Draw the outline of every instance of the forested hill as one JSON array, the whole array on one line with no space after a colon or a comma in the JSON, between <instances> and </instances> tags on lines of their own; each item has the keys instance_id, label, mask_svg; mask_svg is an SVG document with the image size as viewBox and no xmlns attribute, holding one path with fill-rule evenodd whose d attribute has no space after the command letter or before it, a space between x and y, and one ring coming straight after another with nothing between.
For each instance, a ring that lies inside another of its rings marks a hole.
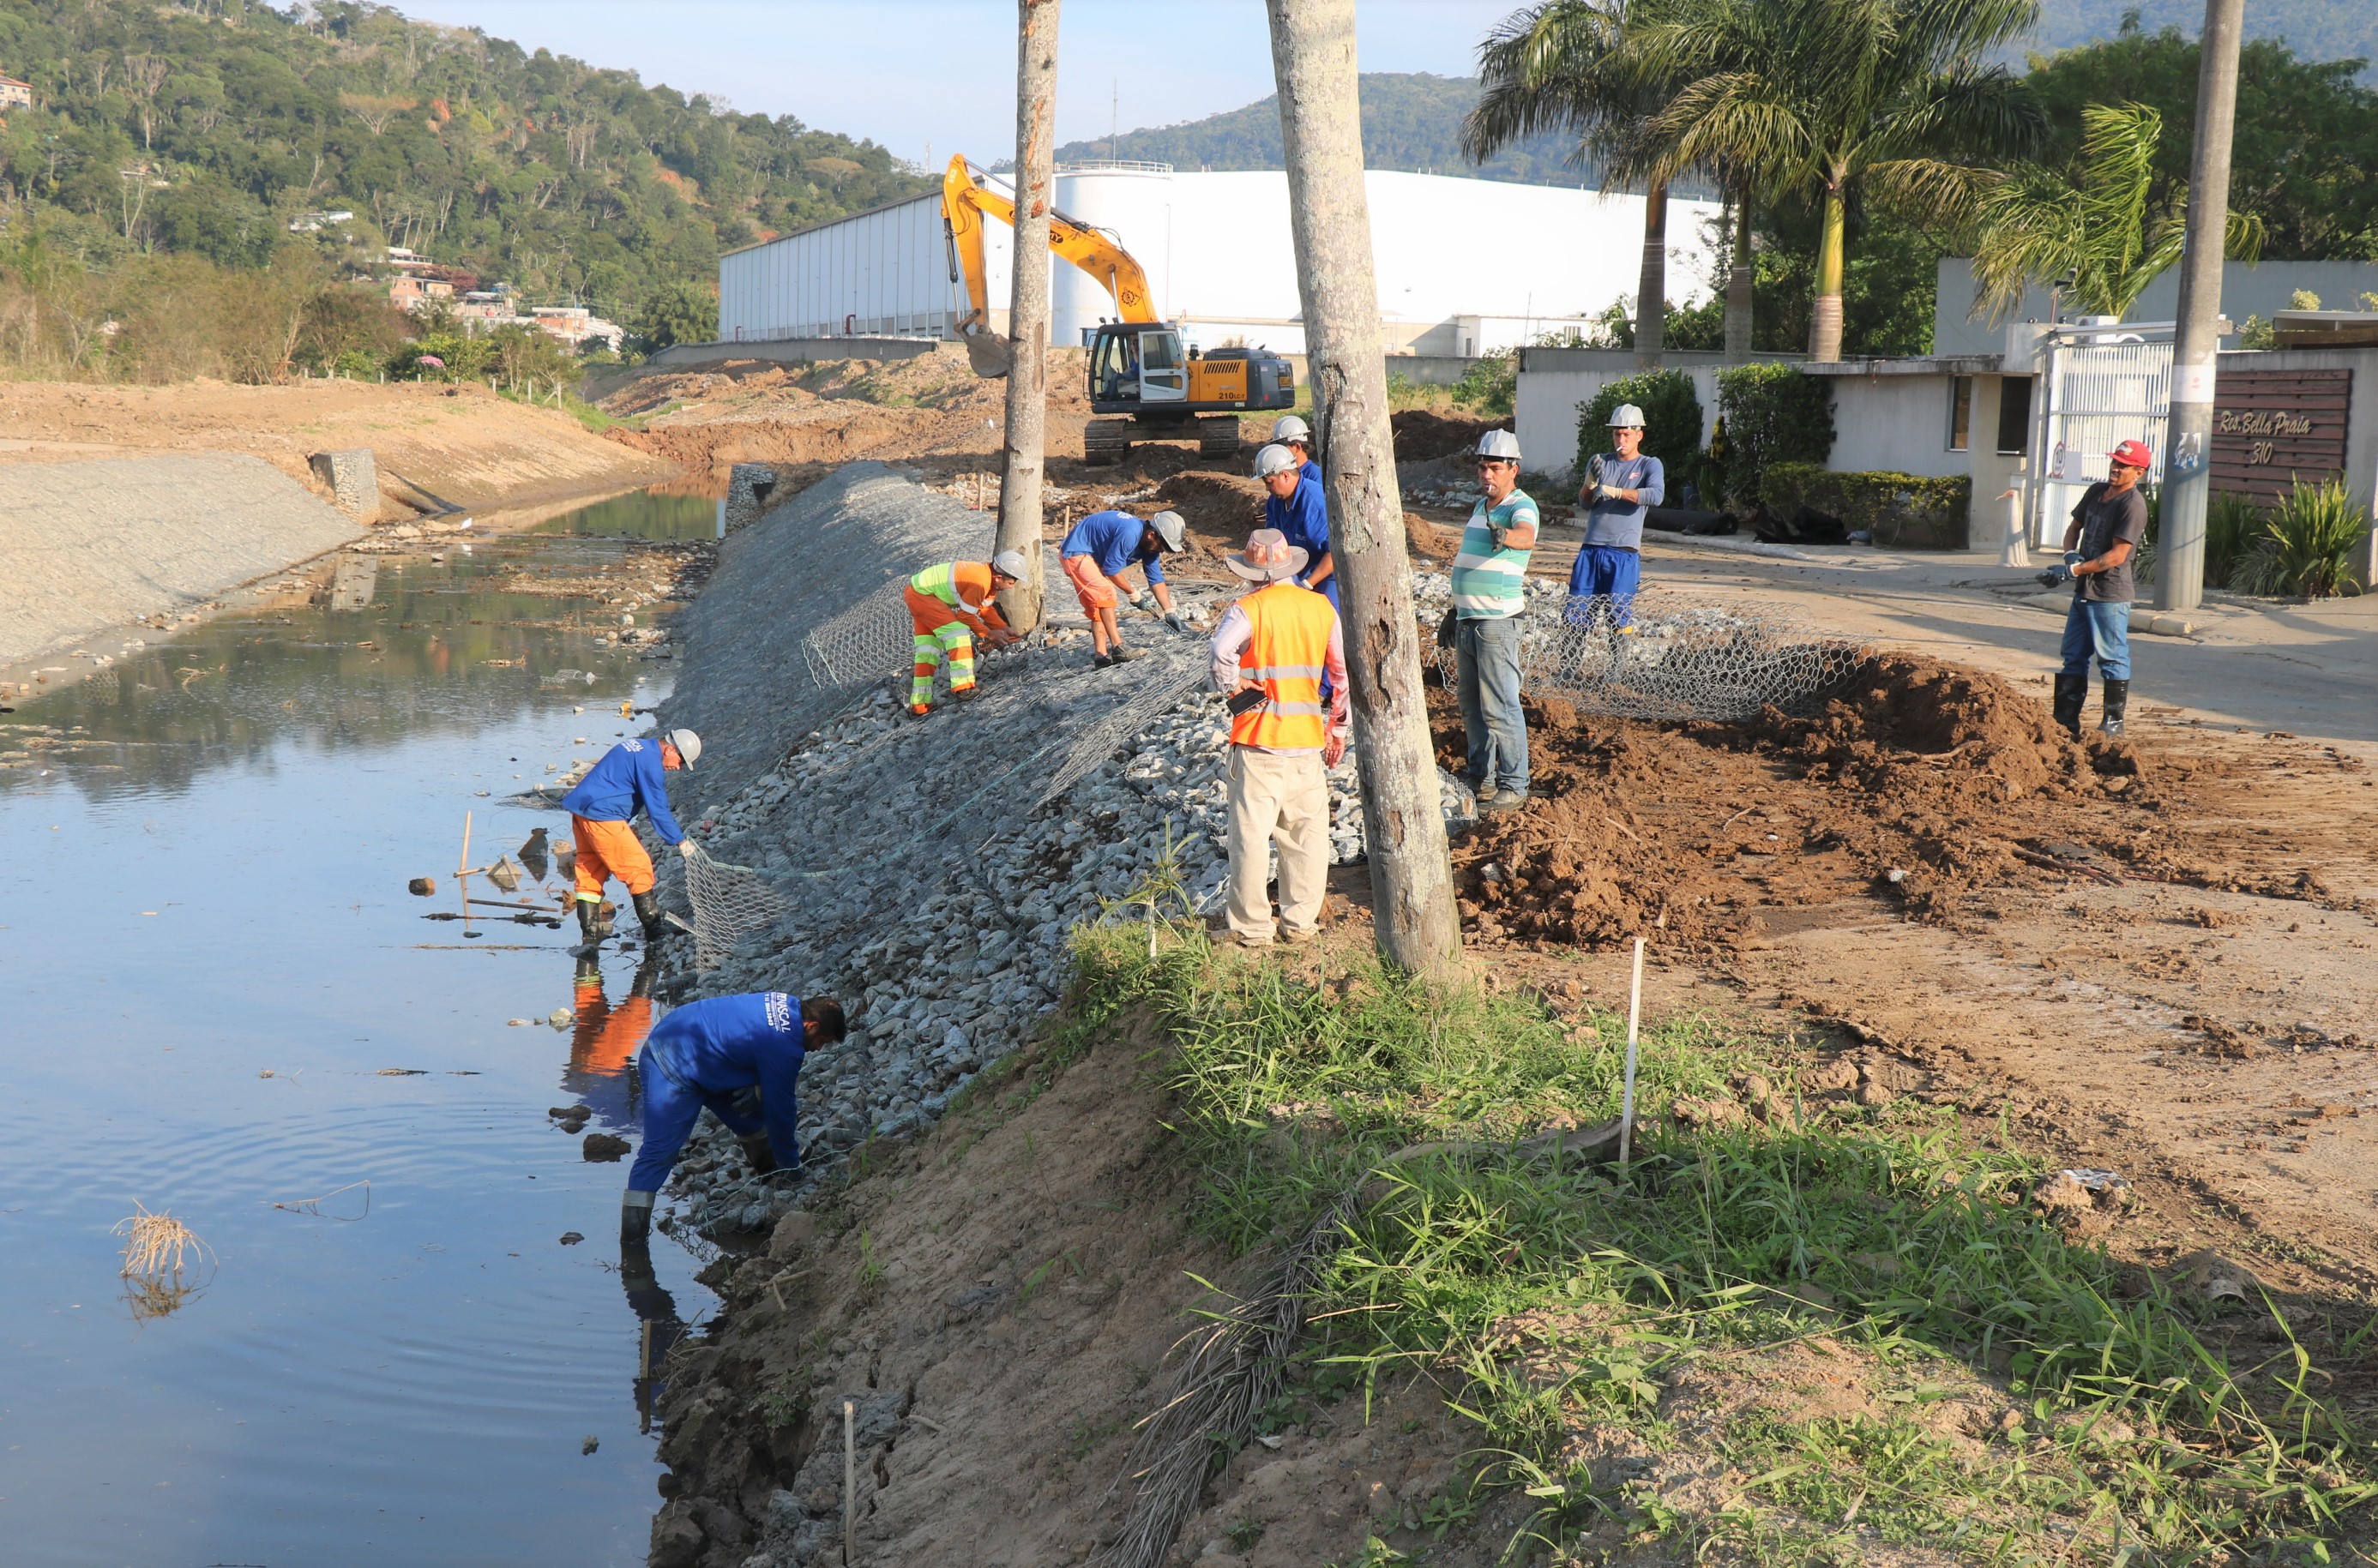
<instances>
[{"instance_id":1,"label":"forested hill","mask_svg":"<svg viewBox=\"0 0 2378 1568\"><path fill-rule=\"evenodd\" d=\"M1577 185L1586 176L1563 162L1575 145L1574 139L1549 135L1517 143L1483 166L1472 166L1459 150L1459 127L1482 90L1477 78L1424 74L1365 73L1359 78L1365 159L1372 169L1457 174L1522 183ZM1279 169L1284 160L1276 96L1243 107L1192 122L1066 144L1056 150L1059 162L1113 159L1163 162L1183 171Z\"/></svg>"},{"instance_id":2,"label":"forested hill","mask_svg":"<svg viewBox=\"0 0 2378 1568\"><path fill-rule=\"evenodd\" d=\"M2363 80L2378 78L2378 5L2366 0L2255 0L2244 11L2245 36L2251 40L2283 40L2298 58L2315 62L2359 58L2364 61ZM2137 13L2141 31L2150 33L2172 26L2192 38L2201 30L2204 11L2204 0L2043 0L2040 21L2031 37L2035 47L2045 53L2116 36L2127 13Z\"/></svg>"},{"instance_id":3,"label":"forested hill","mask_svg":"<svg viewBox=\"0 0 2378 1568\"><path fill-rule=\"evenodd\" d=\"M406 245L546 300L581 299L622 320L662 283L713 280L718 251L928 188L882 148L781 118L735 114L701 98L468 30L415 22L379 6L330 2L286 15L246 0L0 0L0 73L31 84L35 107L7 110L0 146L0 242L35 232L95 261L131 251L196 252L233 268L265 265L302 213L351 208L357 221L311 243Z\"/></svg>"}]
</instances>

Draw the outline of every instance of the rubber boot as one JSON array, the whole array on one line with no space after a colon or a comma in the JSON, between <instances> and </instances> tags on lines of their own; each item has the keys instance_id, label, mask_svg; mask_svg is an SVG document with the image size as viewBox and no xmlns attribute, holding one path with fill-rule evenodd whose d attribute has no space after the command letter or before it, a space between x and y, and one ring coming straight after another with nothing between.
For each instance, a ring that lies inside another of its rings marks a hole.
<instances>
[{"instance_id":1,"label":"rubber boot","mask_svg":"<svg viewBox=\"0 0 2378 1568\"><path fill-rule=\"evenodd\" d=\"M620 1225L620 1237L623 1247L642 1247L648 1241L655 1198L655 1193L629 1190L623 1196Z\"/></svg>"},{"instance_id":2,"label":"rubber boot","mask_svg":"<svg viewBox=\"0 0 2378 1568\"><path fill-rule=\"evenodd\" d=\"M662 911L656 892L649 891L632 895L633 906L641 923L643 936L648 945L657 943L668 934L670 928Z\"/></svg>"},{"instance_id":3,"label":"rubber boot","mask_svg":"<svg viewBox=\"0 0 2378 1568\"><path fill-rule=\"evenodd\" d=\"M597 951L605 934L600 919L598 905L591 901L580 900L575 903L582 936L582 946L576 951L581 958L591 956Z\"/></svg>"},{"instance_id":4,"label":"rubber boot","mask_svg":"<svg viewBox=\"0 0 2378 1568\"><path fill-rule=\"evenodd\" d=\"M2100 730L2107 736L2119 736L2124 734L2128 694L2130 680L2107 677L2102 684L2103 707Z\"/></svg>"},{"instance_id":5,"label":"rubber boot","mask_svg":"<svg viewBox=\"0 0 2378 1568\"><path fill-rule=\"evenodd\" d=\"M2087 675L2059 673L2055 677L2053 706L2054 722L2076 740L2080 738L2082 711L2086 700Z\"/></svg>"}]
</instances>

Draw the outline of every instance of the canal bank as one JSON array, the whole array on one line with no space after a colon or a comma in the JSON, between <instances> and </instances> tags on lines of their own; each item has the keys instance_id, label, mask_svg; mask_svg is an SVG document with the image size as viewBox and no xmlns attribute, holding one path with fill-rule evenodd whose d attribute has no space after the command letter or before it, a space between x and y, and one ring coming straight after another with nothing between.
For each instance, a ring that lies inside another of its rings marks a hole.
<instances>
[{"instance_id":1,"label":"canal bank","mask_svg":"<svg viewBox=\"0 0 2378 1568\"><path fill-rule=\"evenodd\" d=\"M479 844L508 852L567 820L511 797L637 729L672 676L666 642L619 641L668 612L647 595L679 545L708 550L712 501L638 497L460 549L353 562L344 592L236 609L135 650L69 689L20 700L0 727L0 959L12 978L12 1134L0 1156L0 1329L17 1349L0 1414L0 1521L14 1560L71 1565L136 1562L638 1563L655 1500L648 1359L710 1306L693 1253L663 1248L654 1279L623 1279L607 1239L623 1167L589 1162L549 1108L586 1105L590 1130L633 1134L637 1105L609 1025L632 1009L633 955L580 976L562 930L445 919L465 812ZM126 1288L114 1227L139 1206L173 1213L208 1243L213 1262L188 1293L163 1299ZM429 901L404 892L422 874L441 884ZM515 895L553 904L552 880Z\"/></svg>"}]
</instances>

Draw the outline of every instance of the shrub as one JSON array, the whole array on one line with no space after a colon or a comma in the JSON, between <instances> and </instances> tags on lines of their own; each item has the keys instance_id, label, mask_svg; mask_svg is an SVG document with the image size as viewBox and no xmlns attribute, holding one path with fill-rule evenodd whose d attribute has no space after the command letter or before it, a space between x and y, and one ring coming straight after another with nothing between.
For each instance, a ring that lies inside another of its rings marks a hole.
<instances>
[{"instance_id":1,"label":"shrub","mask_svg":"<svg viewBox=\"0 0 2378 1568\"><path fill-rule=\"evenodd\" d=\"M2315 485L2296 484L2264 522L2262 537L2268 540L2281 592L2311 598L2333 596L2355 589L2352 557L2369 532L2369 518L2354 502L2342 479L2334 479Z\"/></svg>"},{"instance_id":2,"label":"shrub","mask_svg":"<svg viewBox=\"0 0 2378 1568\"><path fill-rule=\"evenodd\" d=\"M1719 413L1726 426L1727 443L1724 462L1726 498L1741 506L1754 505L1761 494L1761 477L1769 465L1784 461L1821 464L1829 458L1835 435L1829 387L1821 378L1808 377L1788 365L1751 364L1718 371Z\"/></svg>"},{"instance_id":3,"label":"shrub","mask_svg":"<svg viewBox=\"0 0 2378 1568\"><path fill-rule=\"evenodd\" d=\"M1971 476L1934 478L1886 472L1836 473L1806 461L1770 464L1762 475L1759 498L1788 518L1803 504L1843 520L1852 528L1869 530L1876 545L1893 548L1962 549L1967 546L1971 500Z\"/></svg>"},{"instance_id":4,"label":"shrub","mask_svg":"<svg viewBox=\"0 0 2378 1568\"><path fill-rule=\"evenodd\" d=\"M1663 369L1639 372L1606 384L1591 401L1579 404L1576 471L1581 475L1590 458L1613 449L1608 428L1609 416L1621 404L1633 402L1642 408L1646 423L1641 451L1661 460L1672 487L1693 476L1699 466L1703 413L1690 377L1680 370Z\"/></svg>"},{"instance_id":5,"label":"shrub","mask_svg":"<svg viewBox=\"0 0 2378 1568\"><path fill-rule=\"evenodd\" d=\"M1508 415L1514 413L1520 350L1514 348L1480 357L1452 389L1452 402L1489 414Z\"/></svg>"}]
</instances>

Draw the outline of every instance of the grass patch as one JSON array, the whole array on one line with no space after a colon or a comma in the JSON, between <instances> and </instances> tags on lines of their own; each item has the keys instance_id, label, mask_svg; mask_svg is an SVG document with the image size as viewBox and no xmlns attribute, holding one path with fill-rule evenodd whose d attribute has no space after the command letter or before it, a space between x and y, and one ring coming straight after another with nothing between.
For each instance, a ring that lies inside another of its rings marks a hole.
<instances>
[{"instance_id":1,"label":"grass patch","mask_svg":"<svg viewBox=\"0 0 2378 1568\"><path fill-rule=\"evenodd\" d=\"M1523 1137L1615 1116L1624 1060L1616 1020L1562 1018L1535 999L1441 991L1367 967L1327 979L1212 948L1194 928L1155 945L1139 922L1085 932L1069 1030L1092 1031L1141 1016L1160 1025L1179 1135L1201 1181L1195 1222L1242 1252L1294 1237L1343 1192L1363 1189L1307 1307L1309 1387L1369 1390L1403 1372L1429 1371L1480 1430L1483 1482L1537 1501L1532 1532L1558 1562L1591 1538L1666 1539L1744 1560L1852 1562L1878 1544L1919 1540L1982 1562L2320 1562L2366 1526L2372 1454L2323 1394L2326 1375L2271 1309L2254 1365L2233 1368L2210 1311L2055 1229L2024 1201L2042 1165L1964 1137L1954 1111L1904 1101L1880 1108L1800 1100L1794 1040L1745 1038L1699 1017L1661 1021L1642 1036L1639 1157L1628 1172L1521 1152ZM1816 1339L1852 1362L1864 1394L1848 1408L1813 1416L1779 1374ZM1655 1476L1687 1446L1716 1451L1727 1471L1715 1493L1616 1481L1603 1457L1619 1441ZM1755 1072L1771 1081L1763 1118L1698 1132L1667 1117L1677 1101L1717 1098ZM1713 1423L1693 1445L1679 1435L1696 1418Z\"/></svg>"}]
</instances>

